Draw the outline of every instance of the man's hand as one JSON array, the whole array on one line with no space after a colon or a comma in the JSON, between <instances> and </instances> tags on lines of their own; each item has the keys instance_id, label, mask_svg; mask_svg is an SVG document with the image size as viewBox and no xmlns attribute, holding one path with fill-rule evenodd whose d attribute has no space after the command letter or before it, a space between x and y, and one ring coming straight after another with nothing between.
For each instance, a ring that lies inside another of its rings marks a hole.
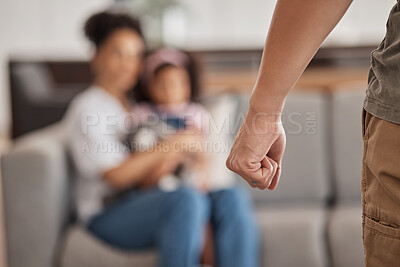
<instances>
[{"instance_id":1,"label":"man's hand","mask_svg":"<svg viewBox=\"0 0 400 267\"><path fill-rule=\"evenodd\" d=\"M251 186L263 189L268 188L272 190L277 186L281 170L281 163L285 145L285 135L280 118L280 114L287 96L326 37L339 21L350 5L353 0L278 0L276 6L264 49L259 73L253 93L249 111L244 122L238 134L226 163L228 168L242 176Z\"/></svg>"},{"instance_id":2,"label":"man's hand","mask_svg":"<svg viewBox=\"0 0 400 267\"><path fill-rule=\"evenodd\" d=\"M286 136L281 122L281 118L280 114L265 113L256 111L254 108L250 107L243 124L240 129L233 145L229 156L226 162L226 166L231 170L243 177L252 187L256 187L263 190L267 188L271 190L275 189L279 181L281 170L281 164L286 142Z\"/></svg>"}]
</instances>

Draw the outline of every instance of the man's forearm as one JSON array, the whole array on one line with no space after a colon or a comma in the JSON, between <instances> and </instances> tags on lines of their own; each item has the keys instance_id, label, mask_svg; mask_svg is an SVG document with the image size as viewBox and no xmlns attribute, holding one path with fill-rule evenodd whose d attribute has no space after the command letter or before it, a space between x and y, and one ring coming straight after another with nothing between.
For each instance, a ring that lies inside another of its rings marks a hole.
<instances>
[{"instance_id":1,"label":"man's forearm","mask_svg":"<svg viewBox=\"0 0 400 267\"><path fill-rule=\"evenodd\" d=\"M258 78L252 95L251 102L252 107L258 111L278 113L282 111L284 100L299 78L324 40L337 24L351 4L352 0L278 0L267 38L261 64Z\"/></svg>"}]
</instances>

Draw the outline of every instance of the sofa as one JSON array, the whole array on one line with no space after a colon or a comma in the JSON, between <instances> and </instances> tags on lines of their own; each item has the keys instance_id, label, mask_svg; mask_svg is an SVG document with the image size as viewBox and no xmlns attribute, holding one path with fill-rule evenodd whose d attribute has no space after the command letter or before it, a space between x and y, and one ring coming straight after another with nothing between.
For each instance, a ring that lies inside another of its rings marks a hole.
<instances>
[{"instance_id":1,"label":"sofa","mask_svg":"<svg viewBox=\"0 0 400 267\"><path fill-rule=\"evenodd\" d=\"M283 121L287 136L287 149L284 156L282 178L276 191L261 191L245 185L253 196L255 211L262 241L261 266L282 267L302 266L311 267L334 266L352 267L363 266L363 257L361 233L361 211L360 188L362 148L361 129L361 114L364 90L357 88L330 93L313 92L293 93L288 97L283 114ZM18 138L11 149L1 159L4 195L6 230L9 267L100 267L104 266L127 267L145 267L157 265L157 251L124 252L112 247L100 241L75 221L71 188L74 180L74 170L65 148L62 124L57 123ZM213 116L230 114L228 122L229 132L219 137L231 143L248 107L249 94L226 94L207 98L203 102ZM230 177L244 183L239 177L225 169L224 159L229 151L222 151L217 154L213 172Z\"/></svg>"},{"instance_id":2,"label":"sofa","mask_svg":"<svg viewBox=\"0 0 400 267\"><path fill-rule=\"evenodd\" d=\"M70 62L64 65L58 64L55 62L48 62L28 61L10 60L9 65L9 80L12 115L12 137L15 138L20 136L33 130L39 129L49 124L57 122L66 110L69 103L74 96L88 86L90 70L88 64L85 65L78 62ZM80 76L88 77L86 80Z\"/></svg>"}]
</instances>

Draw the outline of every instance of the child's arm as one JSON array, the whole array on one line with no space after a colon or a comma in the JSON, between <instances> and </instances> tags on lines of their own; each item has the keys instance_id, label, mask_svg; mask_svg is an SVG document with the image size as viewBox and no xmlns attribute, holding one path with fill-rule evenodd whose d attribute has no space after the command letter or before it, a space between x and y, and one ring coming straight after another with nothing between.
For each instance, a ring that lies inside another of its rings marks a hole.
<instances>
[{"instance_id":1,"label":"child's arm","mask_svg":"<svg viewBox=\"0 0 400 267\"><path fill-rule=\"evenodd\" d=\"M278 0L265 46L258 78L251 97L249 111L232 147L231 151L226 163L227 167L240 175L253 187L275 189L279 180L281 163L285 145L285 134L281 122L281 115L286 97L324 40L339 21L350 5L353 0Z\"/></svg>"},{"instance_id":2,"label":"child's arm","mask_svg":"<svg viewBox=\"0 0 400 267\"><path fill-rule=\"evenodd\" d=\"M154 186L158 184L161 178L166 175L169 174L173 173L179 164L183 160L184 156L182 153L175 153L175 154L166 159L153 169L149 176L144 179L140 185L140 187L145 188L149 188Z\"/></svg>"}]
</instances>

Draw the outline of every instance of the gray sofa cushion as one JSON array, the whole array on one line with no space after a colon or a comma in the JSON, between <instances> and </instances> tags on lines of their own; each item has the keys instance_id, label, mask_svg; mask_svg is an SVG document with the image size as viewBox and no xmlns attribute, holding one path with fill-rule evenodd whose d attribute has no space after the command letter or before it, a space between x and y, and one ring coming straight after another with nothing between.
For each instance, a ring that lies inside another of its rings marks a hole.
<instances>
[{"instance_id":1,"label":"gray sofa cushion","mask_svg":"<svg viewBox=\"0 0 400 267\"><path fill-rule=\"evenodd\" d=\"M16 146L1 158L4 196L6 231L9 267L48 267L53 266L55 252L57 248L61 230L68 218L68 202L69 188L68 177L69 169L64 147L61 141L61 135L62 131L58 124L19 139Z\"/></svg>"},{"instance_id":2,"label":"gray sofa cushion","mask_svg":"<svg viewBox=\"0 0 400 267\"><path fill-rule=\"evenodd\" d=\"M157 266L157 255L155 251L129 252L122 251L112 247L102 242L89 233L83 228L79 226L73 226L66 233L60 260L60 267L107 267L111 266L126 267L146 267Z\"/></svg>"},{"instance_id":3,"label":"gray sofa cushion","mask_svg":"<svg viewBox=\"0 0 400 267\"><path fill-rule=\"evenodd\" d=\"M353 204L343 205L338 206L329 214L328 237L330 245L333 264L334 267L360 267L364 266L363 259L362 230L361 224L362 220L361 213L361 206L358 202Z\"/></svg>"},{"instance_id":4,"label":"gray sofa cushion","mask_svg":"<svg viewBox=\"0 0 400 267\"><path fill-rule=\"evenodd\" d=\"M320 207L292 206L294 207L277 207L268 210L260 209L257 211L259 226L260 224L262 239L262 266L284 267L293 266L322 267L327 265L327 255L325 235L325 219L326 213L324 209Z\"/></svg>"},{"instance_id":5,"label":"gray sofa cushion","mask_svg":"<svg viewBox=\"0 0 400 267\"><path fill-rule=\"evenodd\" d=\"M332 102L332 138L333 160L335 175L335 185L337 198L339 202L346 201L360 201L361 195L361 191L360 187L361 181L362 155L363 144L361 126L361 115L363 102L365 95L364 90L349 91L339 91L333 95Z\"/></svg>"},{"instance_id":6,"label":"gray sofa cushion","mask_svg":"<svg viewBox=\"0 0 400 267\"><path fill-rule=\"evenodd\" d=\"M330 187L328 174L326 126L327 124L327 102L324 96L316 93L302 93L301 95L291 94L288 98L284 109L282 118L287 137L287 145L282 164L282 174L280 183L275 191L261 191L257 189L252 189L256 204L271 204L279 202L325 202L330 193ZM242 102L242 113L246 112L248 108L248 97L243 97Z\"/></svg>"}]
</instances>

